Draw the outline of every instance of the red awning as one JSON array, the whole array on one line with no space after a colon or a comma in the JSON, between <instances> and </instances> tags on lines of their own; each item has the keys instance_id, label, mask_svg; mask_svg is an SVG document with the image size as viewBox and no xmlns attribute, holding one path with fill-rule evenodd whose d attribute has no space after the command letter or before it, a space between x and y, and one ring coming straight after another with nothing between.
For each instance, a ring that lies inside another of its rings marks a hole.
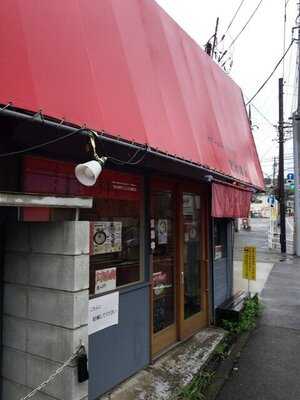
<instances>
[{"instance_id":1,"label":"red awning","mask_svg":"<svg viewBox=\"0 0 300 400\"><path fill-rule=\"evenodd\" d=\"M105 131L112 136L142 144L147 144L153 149L188 160L257 187L263 188L263 177L249 125L241 90L195 42L152 0L53 0L49 1L23 0L2 0L0 10L0 43L1 53L0 74L1 78L0 105L12 102L15 107L35 112L39 110L45 115L99 131Z\"/></svg>"},{"instance_id":2,"label":"red awning","mask_svg":"<svg viewBox=\"0 0 300 400\"><path fill-rule=\"evenodd\" d=\"M213 183L212 186L212 217L223 218L247 218L249 215L252 192L250 191L237 188L223 184Z\"/></svg>"}]
</instances>

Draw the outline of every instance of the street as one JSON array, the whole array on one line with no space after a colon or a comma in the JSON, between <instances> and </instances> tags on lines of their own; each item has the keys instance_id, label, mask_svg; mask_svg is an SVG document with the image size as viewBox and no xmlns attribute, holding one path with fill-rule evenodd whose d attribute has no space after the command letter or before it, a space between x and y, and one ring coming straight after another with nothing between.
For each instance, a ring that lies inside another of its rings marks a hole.
<instances>
[{"instance_id":1,"label":"street","mask_svg":"<svg viewBox=\"0 0 300 400\"><path fill-rule=\"evenodd\" d=\"M263 307L263 313L257 327L251 335L230 377L219 394L216 400L288 400L300 398L300 383L299 376L300 372L299 357L300 335L300 290L299 286L300 276L300 264L299 259L289 256L283 259L279 252L267 250L267 236L268 220L258 219L252 219L252 230L248 232L243 231L236 234L235 258L235 287L245 289L247 285L246 281L241 278L241 257L242 247L246 245L257 245L257 282L251 282L250 286L251 292L259 292ZM287 220L287 230L293 231L292 218Z\"/></svg>"},{"instance_id":2,"label":"street","mask_svg":"<svg viewBox=\"0 0 300 400\"><path fill-rule=\"evenodd\" d=\"M249 341L243 350L235 369L219 394L217 400L295 400L300 398L300 382L299 378L300 372L299 356L300 336L300 290L299 286L300 276L300 261L296 259L276 263L261 294L263 306L263 314L258 326L250 337Z\"/></svg>"},{"instance_id":3,"label":"street","mask_svg":"<svg viewBox=\"0 0 300 400\"><path fill-rule=\"evenodd\" d=\"M250 281L250 291L253 293L261 293L262 290L275 262L277 262L281 259L281 255L278 250L268 250L268 235L269 219L265 218L253 218L251 221L251 231L242 230L235 233L234 254L234 292L241 290L248 290L248 281L242 278L242 272L243 248L246 246L255 246L257 254L257 269L256 273L257 277L256 281Z\"/></svg>"}]
</instances>

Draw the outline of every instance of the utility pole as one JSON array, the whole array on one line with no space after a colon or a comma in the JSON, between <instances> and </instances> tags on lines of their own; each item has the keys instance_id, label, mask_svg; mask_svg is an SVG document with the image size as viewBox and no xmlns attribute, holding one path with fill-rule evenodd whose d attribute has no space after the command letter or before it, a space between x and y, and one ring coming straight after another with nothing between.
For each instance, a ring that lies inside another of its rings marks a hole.
<instances>
[{"instance_id":1,"label":"utility pole","mask_svg":"<svg viewBox=\"0 0 300 400\"><path fill-rule=\"evenodd\" d=\"M215 29L213 44L212 49L212 58L214 58L214 52L216 47L217 37L218 29L219 21L219 17L217 17Z\"/></svg>"},{"instance_id":2,"label":"utility pole","mask_svg":"<svg viewBox=\"0 0 300 400\"><path fill-rule=\"evenodd\" d=\"M217 17L215 29L215 33L214 34L207 42L205 46L205 50L207 54L213 58L214 58L214 52L216 47L217 41L217 37L219 21L219 17ZM213 44L211 44L211 40L213 39Z\"/></svg>"},{"instance_id":3,"label":"utility pole","mask_svg":"<svg viewBox=\"0 0 300 400\"><path fill-rule=\"evenodd\" d=\"M279 161L278 184L280 205L280 237L281 253L286 253L286 232L285 209L285 202L284 179L284 127L283 98L283 78L279 78L279 128L278 126L279 134Z\"/></svg>"},{"instance_id":4,"label":"utility pole","mask_svg":"<svg viewBox=\"0 0 300 400\"><path fill-rule=\"evenodd\" d=\"M299 60L300 52L300 28L299 24L300 10L300 2L298 5L297 29L298 28L298 64L298 97L297 108L293 115L293 135L294 157L294 173L295 185L294 224L294 236L295 252L297 256L300 256L300 178L299 174L300 162L300 80L299 82L300 74L300 64Z\"/></svg>"},{"instance_id":5,"label":"utility pole","mask_svg":"<svg viewBox=\"0 0 300 400\"><path fill-rule=\"evenodd\" d=\"M273 169L272 184L275 189L275 179L276 175L277 161L276 157L274 157L273 160Z\"/></svg>"},{"instance_id":6,"label":"utility pole","mask_svg":"<svg viewBox=\"0 0 300 400\"><path fill-rule=\"evenodd\" d=\"M251 130L252 130L252 117L251 104L249 104L249 106L248 117Z\"/></svg>"}]
</instances>

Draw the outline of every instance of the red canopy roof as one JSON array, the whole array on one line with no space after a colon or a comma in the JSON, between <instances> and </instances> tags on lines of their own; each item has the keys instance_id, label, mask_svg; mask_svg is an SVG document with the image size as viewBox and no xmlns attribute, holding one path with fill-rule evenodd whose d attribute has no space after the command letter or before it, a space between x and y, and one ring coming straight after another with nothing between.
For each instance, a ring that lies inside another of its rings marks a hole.
<instances>
[{"instance_id":1,"label":"red canopy roof","mask_svg":"<svg viewBox=\"0 0 300 400\"><path fill-rule=\"evenodd\" d=\"M98 131L104 130L112 135L131 140L200 164L258 187L263 187L263 178L252 135L249 126L241 90L153 0L42 0L2 0L0 10L0 44L1 52L0 73L1 79L0 104L11 102L16 107L32 111L42 110L43 114L80 125L86 124L90 128Z\"/></svg>"}]
</instances>

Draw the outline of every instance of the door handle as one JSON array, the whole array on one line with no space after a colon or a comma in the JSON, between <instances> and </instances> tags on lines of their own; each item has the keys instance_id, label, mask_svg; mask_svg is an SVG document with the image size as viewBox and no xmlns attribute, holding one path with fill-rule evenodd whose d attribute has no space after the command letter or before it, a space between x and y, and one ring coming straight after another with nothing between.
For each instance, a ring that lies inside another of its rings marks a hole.
<instances>
[{"instance_id":1,"label":"door handle","mask_svg":"<svg viewBox=\"0 0 300 400\"><path fill-rule=\"evenodd\" d=\"M180 275L181 279L181 283L183 286L184 282L184 273L182 270Z\"/></svg>"}]
</instances>

